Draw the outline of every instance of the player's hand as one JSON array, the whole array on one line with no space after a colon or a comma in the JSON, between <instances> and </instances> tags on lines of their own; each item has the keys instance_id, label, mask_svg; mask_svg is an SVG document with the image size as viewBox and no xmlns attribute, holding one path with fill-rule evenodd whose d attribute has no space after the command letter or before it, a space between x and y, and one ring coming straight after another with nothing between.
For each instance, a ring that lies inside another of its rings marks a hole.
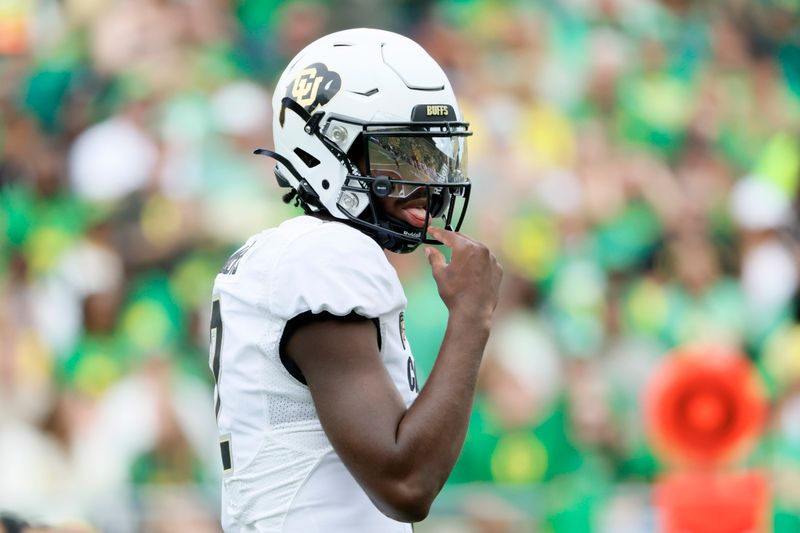
<instances>
[{"instance_id":1,"label":"player's hand","mask_svg":"<svg viewBox=\"0 0 800 533\"><path fill-rule=\"evenodd\" d=\"M502 268L495 257L486 246L462 234L431 226L428 230L432 237L440 241L452 250L451 259L449 265L441 251L429 246L425 249L440 296L451 314L460 313L488 322L497 306L500 282L502 278Z\"/></svg>"}]
</instances>

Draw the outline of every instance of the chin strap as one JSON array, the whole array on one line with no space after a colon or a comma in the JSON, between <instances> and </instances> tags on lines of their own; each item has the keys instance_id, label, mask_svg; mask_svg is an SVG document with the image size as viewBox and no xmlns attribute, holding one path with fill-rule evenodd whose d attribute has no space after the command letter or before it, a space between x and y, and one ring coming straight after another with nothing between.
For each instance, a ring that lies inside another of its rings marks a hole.
<instances>
[{"instance_id":1,"label":"chin strap","mask_svg":"<svg viewBox=\"0 0 800 533\"><path fill-rule=\"evenodd\" d=\"M416 228L405 223L390 216L386 215L384 219L377 222L376 225L382 229L376 232L376 240L386 249L398 253L408 253L414 251L424 240L423 230ZM400 238L399 235L403 235L406 238Z\"/></svg>"}]
</instances>

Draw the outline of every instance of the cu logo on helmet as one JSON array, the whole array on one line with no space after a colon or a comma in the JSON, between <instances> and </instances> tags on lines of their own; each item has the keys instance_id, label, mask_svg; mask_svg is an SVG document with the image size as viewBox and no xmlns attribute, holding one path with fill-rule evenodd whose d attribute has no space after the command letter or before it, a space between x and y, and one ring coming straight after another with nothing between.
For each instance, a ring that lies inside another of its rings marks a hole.
<instances>
[{"instance_id":1,"label":"cu logo on helmet","mask_svg":"<svg viewBox=\"0 0 800 533\"><path fill-rule=\"evenodd\" d=\"M311 112L318 106L327 104L339 90L341 86L341 79L338 73L331 71L322 63L315 63L304 68L287 88L287 96L291 96L296 102Z\"/></svg>"}]
</instances>

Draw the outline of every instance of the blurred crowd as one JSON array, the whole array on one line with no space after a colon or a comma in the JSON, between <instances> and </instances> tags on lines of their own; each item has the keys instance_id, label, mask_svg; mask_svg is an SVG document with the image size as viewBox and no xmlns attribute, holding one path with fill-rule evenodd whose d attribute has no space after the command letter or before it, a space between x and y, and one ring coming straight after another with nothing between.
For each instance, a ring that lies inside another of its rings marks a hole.
<instances>
[{"instance_id":1,"label":"blurred crowd","mask_svg":"<svg viewBox=\"0 0 800 533\"><path fill-rule=\"evenodd\" d=\"M764 435L741 464L768 473L771 523L776 532L800 531L800 259L797 213L800 173L800 9L792 0L377 0L304 1L244 0L0 0L0 509L36 522L88 531L217 532L219 461L207 354L212 280L226 258L250 235L299 213L281 202L269 160L252 156L253 148L271 147L270 91L284 65L305 44L330 31L363 25L399 31L419 41L447 71L472 129L469 162L473 193L465 231L488 243L505 265L506 278L464 452L424 531L647 532L656 528L651 485L668 467L646 437L641 395L656 367L677 347L695 343L730 347L752 361L770 403ZM432 367L447 319L423 255L391 256L408 292L407 330L423 380Z\"/></svg>"}]
</instances>

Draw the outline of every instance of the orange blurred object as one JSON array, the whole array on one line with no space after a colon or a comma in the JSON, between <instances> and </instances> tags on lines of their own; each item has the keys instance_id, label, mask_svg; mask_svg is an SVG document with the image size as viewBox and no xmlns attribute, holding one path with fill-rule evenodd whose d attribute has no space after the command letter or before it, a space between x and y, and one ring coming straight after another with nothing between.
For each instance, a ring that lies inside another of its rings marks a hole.
<instances>
[{"instance_id":1,"label":"orange blurred object","mask_svg":"<svg viewBox=\"0 0 800 533\"><path fill-rule=\"evenodd\" d=\"M25 53L28 49L29 41L29 27L25 2L11 2L9 6L0 6L0 55L13 55Z\"/></svg>"},{"instance_id":2,"label":"orange blurred object","mask_svg":"<svg viewBox=\"0 0 800 533\"><path fill-rule=\"evenodd\" d=\"M655 503L660 513L660 530L664 533L752 533L769 531L769 493L767 480L759 471L734 474L688 473L670 475L661 480L655 488Z\"/></svg>"},{"instance_id":3,"label":"orange blurred object","mask_svg":"<svg viewBox=\"0 0 800 533\"><path fill-rule=\"evenodd\" d=\"M658 480L654 492L654 502L659 512L660 530L664 533L751 533L768 531L769 490L767 480L761 473L753 471L731 472L729 465L744 455L760 435L765 421L767 405L762 385L747 358L736 351L716 347L696 346L681 349L670 355L656 373L646 391L646 421L648 434L665 459L680 469Z\"/></svg>"},{"instance_id":4,"label":"orange blurred object","mask_svg":"<svg viewBox=\"0 0 800 533\"><path fill-rule=\"evenodd\" d=\"M669 357L657 372L647 388L646 403L646 422L649 436L668 461L699 467L713 467L734 461L747 451L761 432L766 414L766 402L762 386L749 361L742 355L734 351L705 346L681 349Z\"/></svg>"}]
</instances>

